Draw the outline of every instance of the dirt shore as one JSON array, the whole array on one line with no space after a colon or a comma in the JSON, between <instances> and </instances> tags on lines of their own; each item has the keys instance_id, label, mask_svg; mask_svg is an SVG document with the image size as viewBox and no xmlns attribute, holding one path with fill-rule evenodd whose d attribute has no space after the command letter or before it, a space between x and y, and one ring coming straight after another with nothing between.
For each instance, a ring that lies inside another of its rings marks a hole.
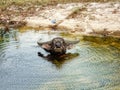
<instances>
[{"instance_id":1,"label":"dirt shore","mask_svg":"<svg viewBox=\"0 0 120 90\"><path fill-rule=\"evenodd\" d=\"M82 35L98 35L107 36L120 37L120 2L109 2L105 3L75 3L63 4L59 4L51 6L46 6L44 7L32 5L28 8L29 7L25 7L19 6L19 7L12 5L8 8L6 9L13 12L11 13L15 13L15 14L10 16L10 19L12 16L12 20L21 21L23 21L27 23L27 26L35 28L50 28L58 30L67 30L72 33L78 33ZM2 14L1 13L2 18L6 16L3 15L6 13ZM10 14L10 11L9 13L6 14ZM15 16L16 15L16 18Z\"/></svg>"}]
</instances>

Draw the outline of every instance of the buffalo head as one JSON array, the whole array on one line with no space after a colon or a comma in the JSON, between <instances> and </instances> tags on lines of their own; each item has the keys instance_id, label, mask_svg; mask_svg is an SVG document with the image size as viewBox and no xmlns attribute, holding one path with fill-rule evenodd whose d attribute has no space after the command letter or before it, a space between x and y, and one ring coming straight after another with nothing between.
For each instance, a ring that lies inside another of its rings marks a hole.
<instances>
[{"instance_id":1,"label":"buffalo head","mask_svg":"<svg viewBox=\"0 0 120 90\"><path fill-rule=\"evenodd\" d=\"M60 55L65 54L67 49L70 49L71 45L72 47L73 45L78 43L79 41L80 40L72 41L64 40L64 39L60 37L55 37L57 38L53 38L52 40L45 42L41 42L39 41L37 42L39 46L40 46L46 51L53 55Z\"/></svg>"}]
</instances>

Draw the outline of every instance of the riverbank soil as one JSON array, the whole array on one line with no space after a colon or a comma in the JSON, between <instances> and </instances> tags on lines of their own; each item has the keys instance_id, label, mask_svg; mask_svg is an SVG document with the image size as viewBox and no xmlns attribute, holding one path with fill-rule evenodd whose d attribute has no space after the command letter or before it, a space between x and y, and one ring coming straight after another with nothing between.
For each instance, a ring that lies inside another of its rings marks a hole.
<instances>
[{"instance_id":1,"label":"riverbank soil","mask_svg":"<svg viewBox=\"0 0 120 90\"><path fill-rule=\"evenodd\" d=\"M13 3L5 8L1 8L0 11L0 23L4 25L8 22L14 21L18 23L10 26L11 27L22 26L21 23L18 26L19 22L24 22L23 25L27 25L28 27L39 28L51 28L57 30L68 30L68 32L74 33L78 33L82 35L98 35L107 36L120 37L120 2L109 2L105 3L93 2L85 3L72 3L64 4L46 5L40 5L28 3L28 5L17 5Z\"/></svg>"}]
</instances>

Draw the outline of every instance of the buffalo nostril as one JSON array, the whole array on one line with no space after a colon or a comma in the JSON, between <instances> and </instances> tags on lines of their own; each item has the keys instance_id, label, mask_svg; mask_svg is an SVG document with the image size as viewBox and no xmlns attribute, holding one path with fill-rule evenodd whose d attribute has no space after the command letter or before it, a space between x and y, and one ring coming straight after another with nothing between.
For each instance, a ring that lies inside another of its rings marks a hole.
<instances>
[{"instance_id":1,"label":"buffalo nostril","mask_svg":"<svg viewBox=\"0 0 120 90\"><path fill-rule=\"evenodd\" d=\"M60 48L61 47L61 43L57 42L56 44L56 48Z\"/></svg>"}]
</instances>

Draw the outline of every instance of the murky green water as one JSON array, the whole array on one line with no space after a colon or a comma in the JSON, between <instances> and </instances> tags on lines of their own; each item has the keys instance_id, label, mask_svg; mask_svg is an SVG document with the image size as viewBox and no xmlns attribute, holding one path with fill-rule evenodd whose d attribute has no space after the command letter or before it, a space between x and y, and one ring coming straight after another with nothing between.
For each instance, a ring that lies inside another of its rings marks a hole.
<instances>
[{"instance_id":1,"label":"murky green water","mask_svg":"<svg viewBox=\"0 0 120 90\"><path fill-rule=\"evenodd\" d=\"M94 90L120 90L120 48L113 45L104 45L99 43L99 44L86 41L82 41L78 44L72 49L67 51L67 53L71 53L63 60L46 60L38 56L39 51L46 55L48 54L42 49L36 43L38 39L41 39L41 41L44 41L52 39L54 37L62 35L56 32L40 31L29 30L24 32L11 31L10 34L4 35L4 36L2 40L0 40L0 90Z\"/></svg>"}]
</instances>

